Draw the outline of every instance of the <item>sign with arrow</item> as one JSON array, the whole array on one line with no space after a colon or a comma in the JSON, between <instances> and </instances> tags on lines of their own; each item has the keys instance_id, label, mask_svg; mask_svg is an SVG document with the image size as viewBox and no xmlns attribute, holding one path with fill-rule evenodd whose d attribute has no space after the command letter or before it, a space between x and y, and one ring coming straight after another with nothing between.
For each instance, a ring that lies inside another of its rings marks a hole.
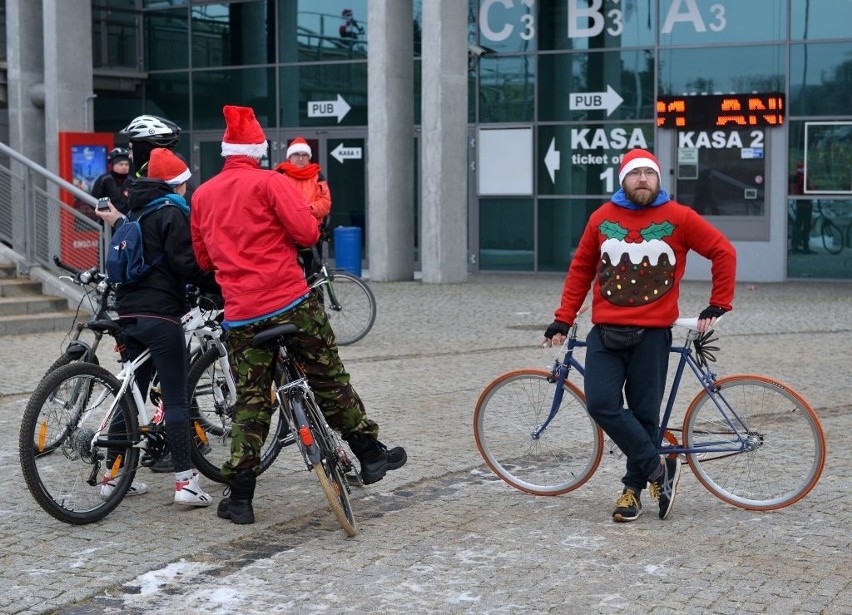
<instances>
[{"instance_id":1,"label":"sign with arrow","mask_svg":"<svg viewBox=\"0 0 852 615\"><path fill-rule=\"evenodd\" d=\"M336 117L338 124L347 115L351 108L349 104L338 94L336 100L322 101L307 101L307 113L309 118L324 117Z\"/></svg>"},{"instance_id":2,"label":"sign with arrow","mask_svg":"<svg viewBox=\"0 0 852 615\"><path fill-rule=\"evenodd\" d=\"M547 152L544 158L544 162L550 177L552 183L555 183L555 171L559 170L561 165L561 160L560 151L556 150L555 137L553 137L550 144Z\"/></svg>"},{"instance_id":3,"label":"sign with arrow","mask_svg":"<svg viewBox=\"0 0 852 615\"><path fill-rule=\"evenodd\" d=\"M362 159L362 147L346 147L340 142L329 154L342 164L346 159Z\"/></svg>"},{"instance_id":4,"label":"sign with arrow","mask_svg":"<svg viewBox=\"0 0 852 615\"><path fill-rule=\"evenodd\" d=\"M569 103L570 110L596 110L605 109L608 117L623 102L623 98L608 84L606 92L598 92L574 93L570 94Z\"/></svg>"}]
</instances>

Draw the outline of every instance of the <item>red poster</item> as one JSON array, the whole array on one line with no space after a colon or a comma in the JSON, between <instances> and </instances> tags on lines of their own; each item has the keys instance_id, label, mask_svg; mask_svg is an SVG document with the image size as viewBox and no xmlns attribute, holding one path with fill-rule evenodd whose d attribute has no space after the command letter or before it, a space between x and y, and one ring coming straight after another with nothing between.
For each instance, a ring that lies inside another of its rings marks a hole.
<instances>
[{"instance_id":1,"label":"red poster","mask_svg":"<svg viewBox=\"0 0 852 615\"><path fill-rule=\"evenodd\" d=\"M88 193L99 176L107 172L107 157L114 144L113 133L95 133L59 132L59 173L62 178ZM67 263L81 269L97 266L99 262L100 231L94 229L66 211L60 213L60 258ZM65 203L94 221L98 221L91 206L75 197L66 190L60 190L60 199Z\"/></svg>"}]
</instances>

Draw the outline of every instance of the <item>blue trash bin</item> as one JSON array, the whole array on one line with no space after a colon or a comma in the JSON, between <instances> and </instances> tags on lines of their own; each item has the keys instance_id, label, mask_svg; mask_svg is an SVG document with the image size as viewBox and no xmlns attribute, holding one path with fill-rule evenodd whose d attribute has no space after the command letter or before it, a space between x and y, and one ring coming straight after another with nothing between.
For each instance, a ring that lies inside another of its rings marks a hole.
<instances>
[{"instance_id":1,"label":"blue trash bin","mask_svg":"<svg viewBox=\"0 0 852 615\"><path fill-rule=\"evenodd\" d=\"M360 277L362 273L361 260L361 227L349 227L339 226L334 229L335 259L335 265L337 269L341 269Z\"/></svg>"}]
</instances>

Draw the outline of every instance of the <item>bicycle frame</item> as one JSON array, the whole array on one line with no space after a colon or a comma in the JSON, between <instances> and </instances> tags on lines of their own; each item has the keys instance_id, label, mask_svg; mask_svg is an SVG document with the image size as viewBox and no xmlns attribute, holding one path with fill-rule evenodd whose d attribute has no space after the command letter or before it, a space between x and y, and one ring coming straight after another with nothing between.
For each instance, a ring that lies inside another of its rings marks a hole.
<instances>
[{"instance_id":1,"label":"bicycle frame","mask_svg":"<svg viewBox=\"0 0 852 615\"><path fill-rule=\"evenodd\" d=\"M747 423L725 399L715 384L716 376L708 367L699 364L690 347L690 343L694 341L698 335L697 331L690 329L687 335L685 345L671 345L670 352L679 356L678 362L663 414L660 420L657 447L661 455L708 453L740 453L752 450L760 445L759 441L752 438ZM675 444L663 443L683 375L688 366L727 424L735 435L738 446L731 446L730 441L706 442L699 446L687 447ZM546 418L533 432L532 439L538 439L559 411L564 393L563 385L572 368L585 378L585 368L573 355L574 349L587 346L586 342L577 340L577 325L574 324L563 346L564 355L561 360L557 358L552 369L550 380L557 385L550 411Z\"/></svg>"},{"instance_id":2,"label":"bicycle frame","mask_svg":"<svg viewBox=\"0 0 852 615\"><path fill-rule=\"evenodd\" d=\"M122 355L123 367L116 376L121 385L112 406L100 425L92 440L92 444L98 442L104 430L108 430L119 403L129 394L135 404L139 428L145 433L146 426L151 422L152 417L149 415L145 398L136 383L136 371L145 363L151 359L150 349L146 349L133 360L127 360ZM230 394L234 400L236 396L235 383L231 375L229 362L226 349L221 341L221 331L208 325L199 307L195 306L182 319L187 346L195 338L199 339L204 348L215 346L219 349L219 361L227 375L225 380ZM144 449L145 438L132 445Z\"/></svg>"}]
</instances>

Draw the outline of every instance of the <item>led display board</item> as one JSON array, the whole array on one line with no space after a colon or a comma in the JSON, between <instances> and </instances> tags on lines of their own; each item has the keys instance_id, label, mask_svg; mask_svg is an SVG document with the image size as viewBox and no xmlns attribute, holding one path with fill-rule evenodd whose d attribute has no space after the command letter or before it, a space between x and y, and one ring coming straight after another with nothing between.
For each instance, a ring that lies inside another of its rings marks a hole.
<instances>
[{"instance_id":1,"label":"led display board","mask_svg":"<svg viewBox=\"0 0 852 615\"><path fill-rule=\"evenodd\" d=\"M779 126L783 124L785 111L784 95L780 93L763 94L698 95L690 96L661 96L657 98L657 126L664 128L703 130L715 128L729 128Z\"/></svg>"}]
</instances>

